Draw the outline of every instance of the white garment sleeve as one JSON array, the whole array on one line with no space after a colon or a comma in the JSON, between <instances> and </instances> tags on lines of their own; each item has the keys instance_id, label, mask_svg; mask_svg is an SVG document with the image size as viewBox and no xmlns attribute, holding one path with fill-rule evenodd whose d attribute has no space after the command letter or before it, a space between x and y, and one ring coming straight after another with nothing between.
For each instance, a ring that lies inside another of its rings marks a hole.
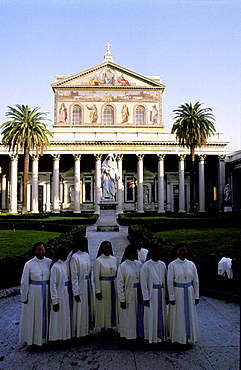
<instances>
[{"instance_id":1,"label":"white garment sleeve","mask_svg":"<svg viewBox=\"0 0 241 370\"><path fill-rule=\"evenodd\" d=\"M50 291L52 303L54 305L59 303L58 296L58 292L59 276L59 272L57 268L53 265L53 266L50 271Z\"/></svg>"},{"instance_id":2,"label":"white garment sleeve","mask_svg":"<svg viewBox=\"0 0 241 370\"><path fill-rule=\"evenodd\" d=\"M199 282L197 270L195 265L193 263L193 279L194 295L195 299L199 299Z\"/></svg>"},{"instance_id":3,"label":"white garment sleeve","mask_svg":"<svg viewBox=\"0 0 241 370\"><path fill-rule=\"evenodd\" d=\"M30 267L28 261L24 266L24 267L21 279L21 290L20 288L21 294L21 302L24 302L28 300L29 287L30 273Z\"/></svg>"},{"instance_id":4,"label":"white garment sleeve","mask_svg":"<svg viewBox=\"0 0 241 370\"><path fill-rule=\"evenodd\" d=\"M120 302L124 302L126 301L125 294L125 284L124 269L122 264L121 264L118 269L117 276L117 291Z\"/></svg>"},{"instance_id":5,"label":"white garment sleeve","mask_svg":"<svg viewBox=\"0 0 241 370\"><path fill-rule=\"evenodd\" d=\"M74 296L79 295L78 278L78 269L77 262L73 256L72 256L70 260L70 267L71 275L72 289Z\"/></svg>"},{"instance_id":6,"label":"white garment sleeve","mask_svg":"<svg viewBox=\"0 0 241 370\"><path fill-rule=\"evenodd\" d=\"M98 259L97 258L94 262L93 267L93 272L95 288L95 293L99 293L101 292L100 283L99 276L100 278L100 263Z\"/></svg>"},{"instance_id":7,"label":"white garment sleeve","mask_svg":"<svg viewBox=\"0 0 241 370\"><path fill-rule=\"evenodd\" d=\"M174 287L173 283L174 281L174 269L172 264L169 264L167 272L167 285L169 297L170 302L171 301L175 300Z\"/></svg>"},{"instance_id":8,"label":"white garment sleeve","mask_svg":"<svg viewBox=\"0 0 241 370\"><path fill-rule=\"evenodd\" d=\"M140 276L141 288L142 292L143 300L149 300L150 298L150 293L148 288L149 274L149 269L147 264L145 263L144 263L141 268L140 271Z\"/></svg>"}]
</instances>

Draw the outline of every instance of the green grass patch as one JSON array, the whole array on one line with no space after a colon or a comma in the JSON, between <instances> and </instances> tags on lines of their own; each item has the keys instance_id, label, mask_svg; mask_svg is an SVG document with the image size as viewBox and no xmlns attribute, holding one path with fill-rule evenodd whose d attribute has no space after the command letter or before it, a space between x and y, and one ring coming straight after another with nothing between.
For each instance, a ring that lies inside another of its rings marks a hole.
<instances>
[{"instance_id":1,"label":"green grass patch","mask_svg":"<svg viewBox=\"0 0 241 370\"><path fill-rule=\"evenodd\" d=\"M162 239L169 244L175 245L179 242L183 242L187 243L190 252L194 258L198 257L202 259L214 254L219 255L221 259L223 257L227 257L235 259L240 257L241 237L241 228L230 228L222 229L216 228L214 229L182 229L158 232L154 233L154 236Z\"/></svg>"},{"instance_id":2,"label":"green grass patch","mask_svg":"<svg viewBox=\"0 0 241 370\"><path fill-rule=\"evenodd\" d=\"M13 257L20 256L30 250L35 243L35 242L40 241L46 243L53 238L57 237L62 233L58 232L49 232L33 230L0 230L0 259L8 257Z\"/></svg>"}]
</instances>

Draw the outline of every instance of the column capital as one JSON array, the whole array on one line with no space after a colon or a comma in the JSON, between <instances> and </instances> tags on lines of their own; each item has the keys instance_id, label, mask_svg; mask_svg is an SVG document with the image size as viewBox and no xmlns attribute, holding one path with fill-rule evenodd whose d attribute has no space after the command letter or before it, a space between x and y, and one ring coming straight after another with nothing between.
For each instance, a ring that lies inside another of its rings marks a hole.
<instances>
[{"instance_id":1,"label":"column capital","mask_svg":"<svg viewBox=\"0 0 241 370\"><path fill-rule=\"evenodd\" d=\"M18 154L11 154L10 156L10 160L13 161L17 161L19 158Z\"/></svg>"},{"instance_id":2,"label":"column capital","mask_svg":"<svg viewBox=\"0 0 241 370\"><path fill-rule=\"evenodd\" d=\"M136 155L138 159L138 161L143 161L144 159L145 154L136 154Z\"/></svg>"},{"instance_id":3,"label":"column capital","mask_svg":"<svg viewBox=\"0 0 241 370\"><path fill-rule=\"evenodd\" d=\"M224 162L226 157L226 155L222 155L224 154L218 156L220 162Z\"/></svg>"},{"instance_id":4,"label":"column capital","mask_svg":"<svg viewBox=\"0 0 241 370\"><path fill-rule=\"evenodd\" d=\"M182 154L178 154L178 161L184 161L186 157L186 155Z\"/></svg>"},{"instance_id":5,"label":"column capital","mask_svg":"<svg viewBox=\"0 0 241 370\"><path fill-rule=\"evenodd\" d=\"M117 154L116 157L116 161L122 161L123 160L123 156L125 155L121 154Z\"/></svg>"},{"instance_id":6,"label":"column capital","mask_svg":"<svg viewBox=\"0 0 241 370\"><path fill-rule=\"evenodd\" d=\"M80 161L82 156L80 155L82 154L73 154L74 160L75 161Z\"/></svg>"},{"instance_id":7,"label":"column capital","mask_svg":"<svg viewBox=\"0 0 241 370\"><path fill-rule=\"evenodd\" d=\"M157 154L158 160L159 161L164 161L165 157L165 154Z\"/></svg>"},{"instance_id":8,"label":"column capital","mask_svg":"<svg viewBox=\"0 0 241 370\"><path fill-rule=\"evenodd\" d=\"M32 161L39 161L40 156L37 154L33 154L31 155Z\"/></svg>"},{"instance_id":9,"label":"column capital","mask_svg":"<svg viewBox=\"0 0 241 370\"><path fill-rule=\"evenodd\" d=\"M101 161L102 159L102 154L94 154L96 162L97 161Z\"/></svg>"},{"instance_id":10,"label":"column capital","mask_svg":"<svg viewBox=\"0 0 241 370\"><path fill-rule=\"evenodd\" d=\"M206 156L205 154L201 154L199 155L198 156L198 161L201 162L205 160Z\"/></svg>"},{"instance_id":11,"label":"column capital","mask_svg":"<svg viewBox=\"0 0 241 370\"><path fill-rule=\"evenodd\" d=\"M59 161L60 159L60 154L52 154L53 160L54 161Z\"/></svg>"}]
</instances>

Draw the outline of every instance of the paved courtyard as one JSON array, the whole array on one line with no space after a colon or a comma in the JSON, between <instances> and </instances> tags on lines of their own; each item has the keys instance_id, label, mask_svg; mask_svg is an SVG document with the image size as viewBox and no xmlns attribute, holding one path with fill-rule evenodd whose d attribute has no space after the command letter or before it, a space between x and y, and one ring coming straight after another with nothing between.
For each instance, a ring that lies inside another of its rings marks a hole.
<instances>
[{"instance_id":1,"label":"paved courtyard","mask_svg":"<svg viewBox=\"0 0 241 370\"><path fill-rule=\"evenodd\" d=\"M197 343L187 350L181 350L168 343L158 347L144 343L139 343L131 345L123 342L117 333L109 337L103 336L99 329L95 329L85 341L72 343L64 347L53 348L49 347L39 350L34 350L25 344L18 343L18 334L21 309L20 294L0 298L0 341L1 345L0 356L0 370L42 370L53 369L60 370L75 369L93 370L97 369L104 370L135 370L154 369L163 370L167 369L188 370L212 370L239 370L240 322L240 305L202 296L197 307L201 336ZM89 227L87 231L91 259L94 260L100 241L109 240L113 243L114 253L120 261L125 246L128 242L127 237L127 228L120 228L120 232L96 232L94 227Z\"/></svg>"}]
</instances>

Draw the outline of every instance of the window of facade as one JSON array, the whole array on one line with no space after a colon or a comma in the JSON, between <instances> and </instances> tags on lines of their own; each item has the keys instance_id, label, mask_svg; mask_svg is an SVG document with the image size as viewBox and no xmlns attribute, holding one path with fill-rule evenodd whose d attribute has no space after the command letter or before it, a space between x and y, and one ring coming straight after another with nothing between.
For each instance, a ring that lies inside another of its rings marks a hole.
<instances>
[{"instance_id":1,"label":"window of facade","mask_svg":"<svg viewBox=\"0 0 241 370\"><path fill-rule=\"evenodd\" d=\"M104 125L114 125L114 108L110 105L106 105L104 108L103 113L103 117L102 121Z\"/></svg>"},{"instance_id":2,"label":"window of facade","mask_svg":"<svg viewBox=\"0 0 241 370\"><path fill-rule=\"evenodd\" d=\"M157 204L158 200L158 177L156 176L154 180L154 202L156 202Z\"/></svg>"},{"instance_id":3,"label":"window of facade","mask_svg":"<svg viewBox=\"0 0 241 370\"><path fill-rule=\"evenodd\" d=\"M145 125L145 108L142 106L137 106L135 110L135 121L136 125Z\"/></svg>"},{"instance_id":4,"label":"window of facade","mask_svg":"<svg viewBox=\"0 0 241 370\"><path fill-rule=\"evenodd\" d=\"M83 179L83 183L82 181L83 187L83 203L93 203L94 199L93 198L93 176L84 176Z\"/></svg>"},{"instance_id":5,"label":"window of facade","mask_svg":"<svg viewBox=\"0 0 241 370\"><path fill-rule=\"evenodd\" d=\"M80 106L76 105L75 105L72 110L72 125L81 125L82 123L82 108Z\"/></svg>"},{"instance_id":6,"label":"window of facade","mask_svg":"<svg viewBox=\"0 0 241 370\"><path fill-rule=\"evenodd\" d=\"M23 176L21 175L19 175L17 181L17 202L22 202L23 200Z\"/></svg>"},{"instance_id":7,"label":"window of facade","mask_svg":"<svg viewBox=\"0 0 241 370\"><path fill-rule=\"evenodd\" d=\"M134 176L125 176L125 202L135 202L136 192L135 184L135 180Z\"/></svg>"}]
</instances>

